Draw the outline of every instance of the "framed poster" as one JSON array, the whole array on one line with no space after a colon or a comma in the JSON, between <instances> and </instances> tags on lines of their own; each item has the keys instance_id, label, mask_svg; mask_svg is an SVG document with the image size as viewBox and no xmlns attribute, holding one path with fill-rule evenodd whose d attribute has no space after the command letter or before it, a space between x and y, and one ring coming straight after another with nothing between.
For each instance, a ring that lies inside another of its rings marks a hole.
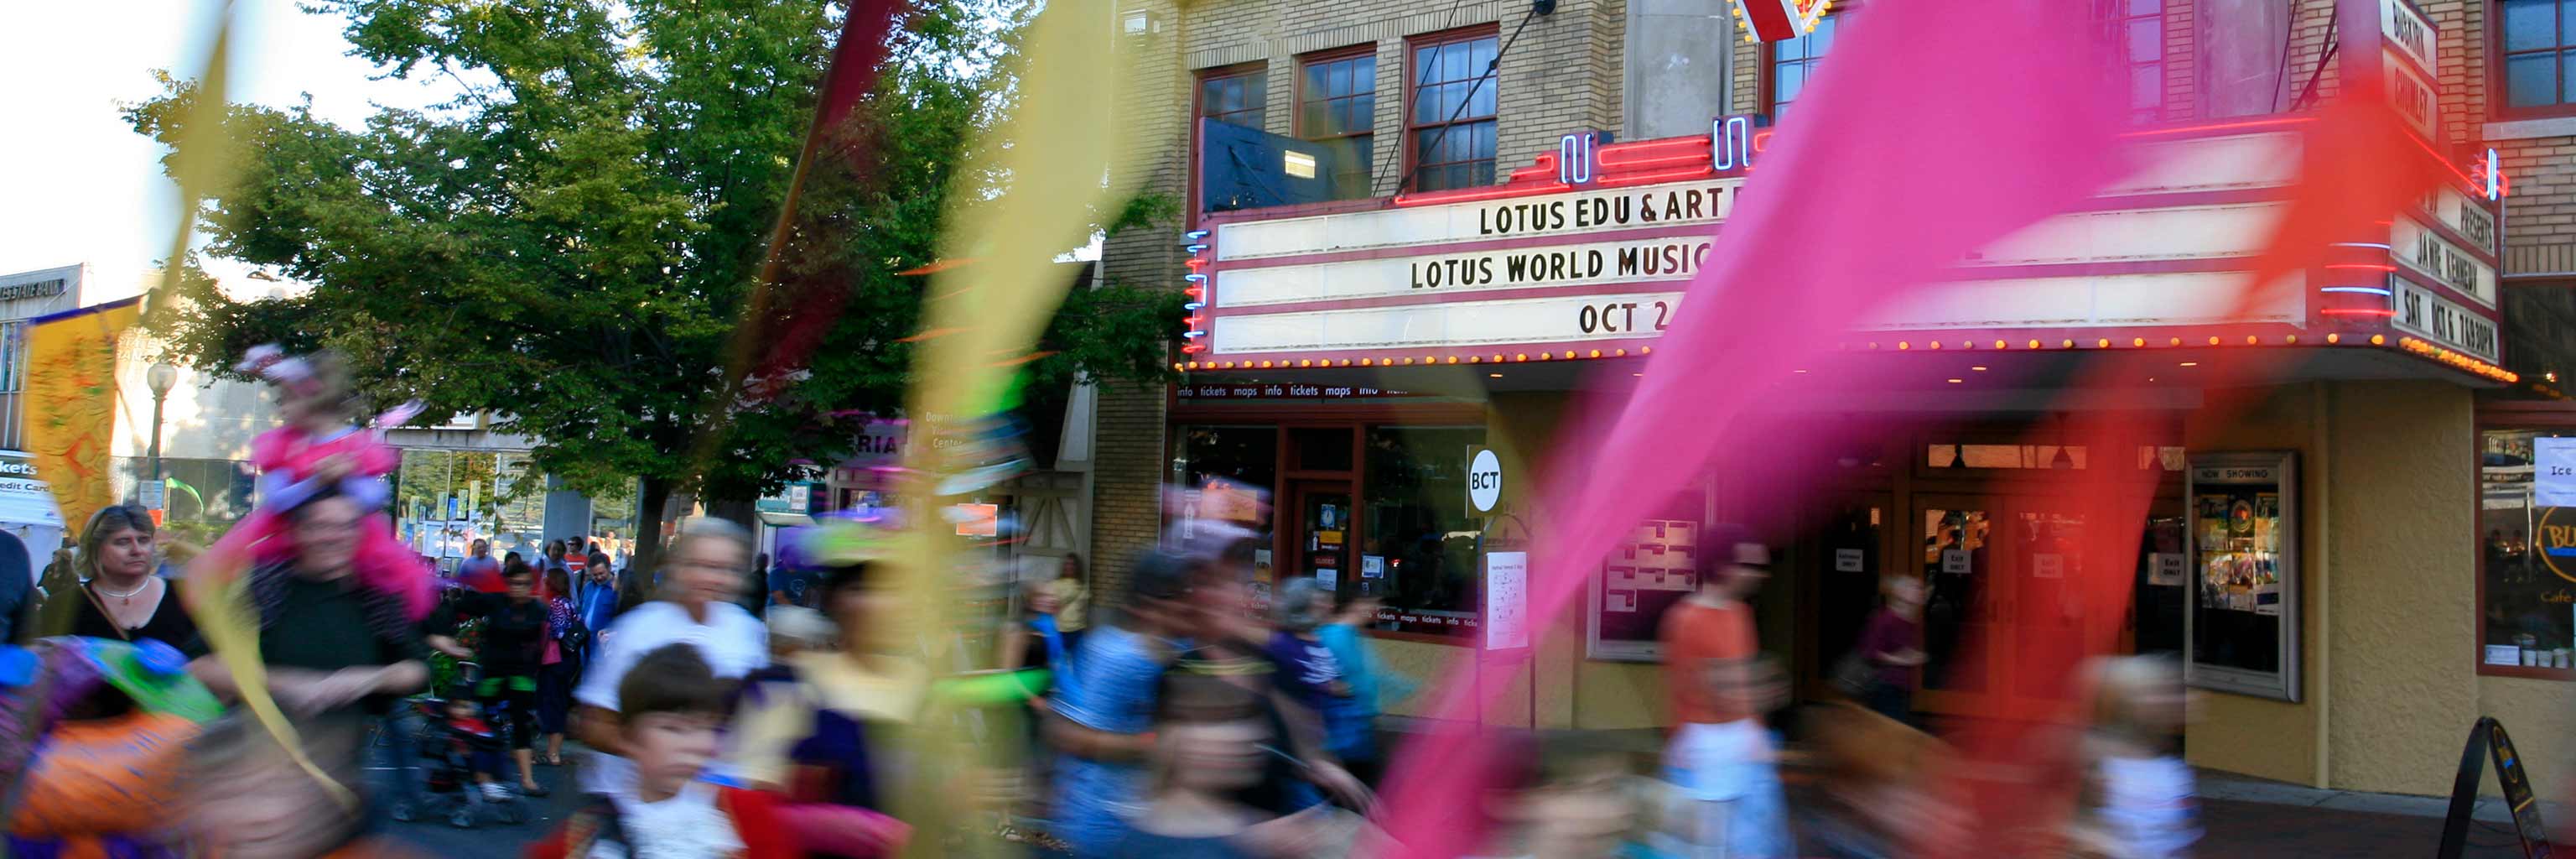
<instances>
[{"instance_id":1,"label":"framed poster","mask_svg":"<svg viewBox=\"0 0 2576 859\"><path fill-rule=\"evenodd\" d=\"M2191 455L2187 469L2188 560L2184 574L2193 594L2186 602L2186 679L2199 688L2293 702L2301 701L2300 591L2298 479L2295 452L2246 452Z\"/></svg>"},{"instance_id":2,"label":"framed poster","mask_svg":"<svg viewBox=\"0 0 2576 859\"><path fill-rule=\"evenodd\" d=\"M1608 661L1659 662L1663 658L1658 634L1664 612L1698 588L1703 532L1712 514L1711 484L1700 480L1656 509L1658 516L1641 522L1620 545L1612 549L1586 588L1586 658Z\"/></svg>"}]
</instances>

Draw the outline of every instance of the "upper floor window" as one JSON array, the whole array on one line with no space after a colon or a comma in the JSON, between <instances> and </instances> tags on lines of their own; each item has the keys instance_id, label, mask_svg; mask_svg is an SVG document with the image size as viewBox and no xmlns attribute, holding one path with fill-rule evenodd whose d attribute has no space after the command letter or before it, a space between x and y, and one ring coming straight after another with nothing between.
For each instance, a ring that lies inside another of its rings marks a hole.
<instances>
[{"instance_id":1,"label":"upper floor window","mask_svg":"<svg viewBox=\"0 0 2576 859\"><path fill-rule=\"evenodd\" d=\"M2128 115L2133 124L2154 123L2160 116L2164 101L2165 41L2164 0L2095 0L2095 16L2119 45L2122 56Z\"/></svg>"},{"instance_id":2,"label":"upper floor window","mask_svg":"<svg viewBox=\"0 0 2576 859\"><path fill-rule=\"evenodd\" d=\"M27 356L25 348L25 333L27 322L17 321L0 322L0 393L15 393L21 391L24 385Z\"/></svg>"},{"instance_id":3,"label":"upper floor window","mask_svg":"<svg viewBox=\"0 0 2576 859\"><path fill-rule=\"evenodd\" d=\"M1772 43L1768 47L1769 59L1767 65L1767 111L1775 120L1783 114L1786 107L1800 96L1807 81L1813 75L1817 63L1831 48L1837 26L1837 17L1828 15L1817 22L1811 31L1794 38Z\"/></svg>"},{"instance_id":4,"label":"upper floor window","mask_svg":"<svg viewBox=\"0 0 2576 859\"><path fill-rule=\"evenodd\" d=\"M1198 102L1199 115L1204 118L1259 130L1264 128L1266 100L1266 75L1261 69L1255 68L1242 71L1209 73L1201 79Z\"/></svg>"},{"instance_id":5,"label":"upper floor window","mask_svg":"<svg viewBox=\"0 0 2576 859\"><path fill-rule=\"evenodd\" d=\"M2221 118L2266 115L2290 108L2293 81L2305 81L2307 72L2284 58L2292 42L2290 29L2297 12L2292 3L2224 3L2205 1L2189 5L2191 59L2184 72L2194 77L2192 115L2197 118ZM2166 0L2181 8L2182 0ZM2128 0L2097 0L2103 4Z\"/></svg>"},{"instance_id":6,"label":"upper floor window","mask_svg":"<svg viewBox=\"0 0 2576 859\"><path fill-rule=\"evenodd\" d=\"M1356 199L1371 195L1375 105L1375 54L1361 51L1311 59L1304 63L1299 92L1298 135L1304 139L1324 143L1334 165L1333 194L1336 199Z\"/></svg>"},{"instance_id":7,"label":"upper floor window","mask_svg":"<svg viewBox=\"0 0 2576 859\"><path fill-rule=\"evenodd\" d=\"M2500 0L2501 18L2496 31L2499 39L2498 66L2503 79L2501 112L2553 111L2576 103L2576 4L2556 0Z\"/></svg>"},{"instance_id":8,"label":"upper floor window","mask_svg":"<svg viewBox=\"0 0 2576 859\"><path fill-rule=\"evenodd\" d=\"M1409 45L1411 90L1407 124L1412 172L1411 190L1428 191L1493 184L1497 146L1497 82L1485 74L1498 58L1499 41L1491 31L1478 35L1417 41Z\"/></svg>"}]
</instances>

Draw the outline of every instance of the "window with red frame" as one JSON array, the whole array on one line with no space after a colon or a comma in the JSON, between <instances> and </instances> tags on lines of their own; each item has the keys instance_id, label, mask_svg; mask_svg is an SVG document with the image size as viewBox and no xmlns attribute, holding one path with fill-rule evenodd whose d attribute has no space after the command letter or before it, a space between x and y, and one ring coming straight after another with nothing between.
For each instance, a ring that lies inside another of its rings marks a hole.
<instances>
[{"instance_id":1,"label":"window with red frame","mask_svg":"<svg viewBox=\"0 0 2576 859\"><path fill-rule=\"evenodd\" d=\"M2502 78L2501 112L2563 112L2576 103L2576 5L2555 0L2501 0L2495 29L2498 46L2496 73Z\"/></svg>"},{"instance_id":2,"label":"window with red frame","mask_svg":"<svg viewBox=\"0 0 2576 859\"><path fill-rule=\"evenodd\" d=\"M2164 0L2095 0L2094 17L2119 46L2124 62L2127 106L2131 123L2150 124L2159 118L2163 106L2165 65Z\"/></svg>"},{"instance_id":3,"label":"window with red frame","mask_svg":"<svg viewBox=\"0 0 2576 859\"><path fill-rule=\"evenodd\" d=\"M1299 95L1298 133L1303 139L1325 144L1334 165L1333 196L1337 199L1356 199L1371 196L1374 129L1376 59L1373 53L1361 52L1307 60L1303 67Z\"/></svg>"},{"instance_id":4,"label":"window with red frame","mask_svg":"<svg viewBox=\"0 0 2576 859\"><path fill-rule=\"evenodd\" d=\"M1802 94L1804 85L1814 73L1816 65L1829 50L1834 39L1838 20L1837 16L1828 15L1818 21L1810 32L1768 45L1767 80L1767 96L1768 112L1775 119L1783 114L1785 108Z\"/></svg>"},{"instance_id":5,"label":"window with red frame","mask_svg":"<svg viewBox=\"0 0 2576 859\"><path fill-rule=\"evenodd\" d=\"M1496 88L1500 82L1485 75L1499 53L1498 37L1489 34L1411 44L1411 92L1407 123L1412 169L1411 191L1432 191L1493 184L1498 133Z\"/></svg>"},{"instance_id":6,"label":"window with red frame","mask_svg":"<svg viewBox=\"0 0 2576 859\"><path fill-rule=\"evenodd\" d=\"M1201 79L1198 106L1200 117L1258 130L1264 129L1266 98L1266 75L1261 69L1225 73L1211 73Z\"/></svg>"},{"instance_id":7,"label":"window with red frame","mask_svg":"<svg viewBox=\"0 0 2576 859\"><path fill-rule=\"evenodd\" d=\"M2553 506L2539 487L2545 467L2538 452L2543 440L2576 436L2576 427L2487 427L2480 432L2478 530L2481 577L2480 646L2476 654L2481 673L2576 677L2576 613L2571 613L2571 597L2576 595L2576 508Z\"/></svg>"}]
</instances>

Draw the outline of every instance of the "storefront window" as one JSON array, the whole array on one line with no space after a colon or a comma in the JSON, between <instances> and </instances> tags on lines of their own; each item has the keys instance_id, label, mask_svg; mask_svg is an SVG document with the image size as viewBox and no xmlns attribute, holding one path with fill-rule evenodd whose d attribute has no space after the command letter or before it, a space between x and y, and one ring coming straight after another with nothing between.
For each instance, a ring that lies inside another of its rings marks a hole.
<instances>
[{"instance_id":1,"label":"storefront window","mask_svg":"<svg viewBox=\"0 0 2576 859\"><path fill-rule=\"evenodd\" d=\"M2484 668L2570 669L2572 648L2576 648L2576 507L2550 506L2550 488L2541 472L2551 439L2570 439L2576 445L2576 430L2488 430L2481 437L2479 521L2483 580L2480 665Z\"/></svg>"},{"instance_id":2,"label":"storefront window","mask_svg":"<svg viewBox=\"0 0 2576 859\"><path fill-rule=\"evenodd\" d=\"M1465 636L1477 629L1479 540L1484 528L1467 507L1466 473L1470 448L1484 444L1483 427L1413 427L1375 426L1367 429L1363 496L1367 509L1355 584L1346 579L1340 586L1384 598L1378 629L1399 632Z\"/></svg>"},{"instance_id":3,"label":"storefront window","mask_svg":"<svg viewBox=\"0 0 2576 859\"><path fill-rule=\"evenodd\" d=\"M1179 514L1186 518L1206 514L1232 518L1265 540L1273 534L1276 518L1264 514L1264 505L1277 505L1280 431L1276 426L1182 426L1172 436L1173 451L1168 481L1185 495ZM1265 599L1274 574L1271 549L1258 550L1255 560L1256 591ZM1214 485L1225 496L1201 498Z\"/></svg>"},{"instance_id":4,"label":"storefront window","mask_svg":"<svg viewBox=\"0 0 2576 859\"><path fill-rule=\"evenodd\" d=\"M1212 478L1220 478L1241 485L1270 491L1276 488L1278 428L1268 426L1187 426L1176 432L1171 482L1181 487L1199 487Z\"/></svg>"}]
</instances>

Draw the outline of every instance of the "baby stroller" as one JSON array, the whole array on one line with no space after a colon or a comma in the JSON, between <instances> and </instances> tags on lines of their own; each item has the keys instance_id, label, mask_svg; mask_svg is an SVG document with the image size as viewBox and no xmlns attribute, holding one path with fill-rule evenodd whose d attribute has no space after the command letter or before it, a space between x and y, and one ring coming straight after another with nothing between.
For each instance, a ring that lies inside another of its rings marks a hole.
<instances>
[{"instance_id":1,"label":"baby stroller","mask_svg":"<svg viewBox=\"0 0 2576 859\"><path fill-rule=\"evenodd\" d=\"M443 814L454 828L473 828L487 814L510 826L524 822L528 816L524 801L514 790L488 794L477 789L477 773L495 769L506 752L507 740L493 725L499 721L488 717L459 719L450 715L450 702L465 703L462 696L447 698L422 697L409 702L424 725L413 741L418 743L420 764L426 776L426 788L417 807L410 803L397 803L389 812L397 821L411 821Z\"/></svg>"}]
</instances>

